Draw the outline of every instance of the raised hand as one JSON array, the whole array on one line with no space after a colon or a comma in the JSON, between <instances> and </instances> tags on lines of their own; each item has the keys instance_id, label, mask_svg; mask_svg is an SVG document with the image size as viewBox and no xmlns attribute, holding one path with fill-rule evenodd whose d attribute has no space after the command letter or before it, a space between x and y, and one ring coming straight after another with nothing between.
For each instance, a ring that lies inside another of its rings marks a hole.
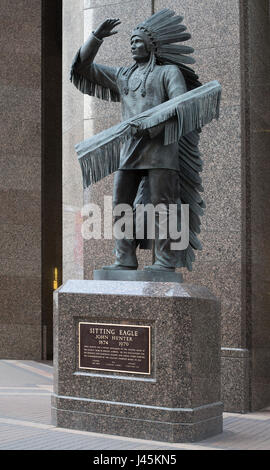
<instances>
[{"instance_id":1,"label":"raised hand","mask_svg":"<svg viewBox=\"0 0 270 470\"><path fill-rule=\"evenodd\" d=\"M106 19L103 23L101 23L95 31L94 34L97 38L101 40L106 37L113 36L111 35L117 34L118 31L113 31L114 28L120 24L121 24L121 22L118 17L118 19L112 18L108 18L110 19Z\"/></svg>"}]
</instances>

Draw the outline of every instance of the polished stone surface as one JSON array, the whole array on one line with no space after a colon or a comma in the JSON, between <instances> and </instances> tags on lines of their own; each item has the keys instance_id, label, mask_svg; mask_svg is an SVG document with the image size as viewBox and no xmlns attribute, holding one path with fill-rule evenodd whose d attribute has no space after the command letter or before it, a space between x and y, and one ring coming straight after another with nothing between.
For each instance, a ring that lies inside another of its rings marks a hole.
<instances>
[{"instance_id":1,"label":"polished stone surface","mask_svg":"<svg viewBox=\"0 0 270 470\"><path fill-rule=\"evenodd\" d=\"M120 281L75 281L69 281L54 293L55 309L54 395L52 401L53 419L56 426L142 438L163 440L171 442L194 441L222 432L222 404L220 400L220 336L219 303L206 288L176 283ZM78 368L78 321L101 323L115 323L151 326L151 375L129 373L92 371Z\"/></svg>"}]
</instances>

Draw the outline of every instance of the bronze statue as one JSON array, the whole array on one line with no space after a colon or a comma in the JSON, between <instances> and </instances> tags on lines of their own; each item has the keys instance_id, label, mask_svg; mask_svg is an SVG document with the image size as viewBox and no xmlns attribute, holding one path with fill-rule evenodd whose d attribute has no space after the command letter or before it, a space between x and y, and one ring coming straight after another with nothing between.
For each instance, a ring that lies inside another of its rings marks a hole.
<instances>
[{"instance_id":1,"label":"bronze statue","mask_svg":"<svg viewBox=\"0 0 270 470\"><path fill-rule=\"evenodd\" d=\"M113 204L130 204L136 211L136 204L150 202L154 205L163 204L168 218L170 204L178 204L178 227L181 227L181 203L189 204L189 245L184 251L171 250L171 239L169 233L166 239L158 239L159 218L157 213L155 221L155 263L143 269L158 271L175 271L175 267L187 267L190 271L195 258L193 250L202 249L197 235L200 231L200 217L203 213L204 203L199 193L203 190L199 173L203 167L198 148L200 127L218 115L220 95L220 86L215 82L214 91L208 92L201 97L200 92L192 94L201 85L195 72L187 65L196 62L189 55L194 51L190 46L175 44L191 38L182 22L183 18L174 14L173 10L165 9L153 15L135 28L131 36L131 51L134 62L133 66L116 68L95 63L94 59L104 39L118 33L115 29L121 23L119 19L107 19L96 29L77 53L72 65L71 80L81 92L106 100L121 101L123 123L99 135L106 136L106 145L101 146L101 139L97 142L95 150L90 149L93 138L77 146L83 173L85 186L115 171ZM137 246L150 247L148 241L137 240L134 232L133 238L117 240L115 249L116 259L114 264L103 269L136 270L138 266L136 251ZM180 104L179 97L190 92L191 99L186 106ZM93 163L93 155L96 151L99 158L97 164ZM182 108L185 115L180 118Z\"/></svg>"}]
</instances>

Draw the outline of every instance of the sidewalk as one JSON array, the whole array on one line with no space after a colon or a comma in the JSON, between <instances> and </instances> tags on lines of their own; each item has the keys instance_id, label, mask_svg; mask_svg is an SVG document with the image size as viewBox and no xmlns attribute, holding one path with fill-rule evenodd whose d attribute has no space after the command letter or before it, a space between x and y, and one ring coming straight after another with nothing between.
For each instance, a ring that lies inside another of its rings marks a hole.
<instances>
[{"instance_id":1,"label":"sidewalk","mask_svg":"<svg viewBox=\"0 0 270 470\"><path fill-rule=\"evenodd\" d=\"M50 397L52 390L52 364L43 362L1 360L0 365L0 450L178 450L256 450L270 450L270 407L263 411L244 415L224 413L224 431L221 435L193 444L173 444L135 439L57 428L51 425L50 406Z\"/></svg>"}]
</instances>

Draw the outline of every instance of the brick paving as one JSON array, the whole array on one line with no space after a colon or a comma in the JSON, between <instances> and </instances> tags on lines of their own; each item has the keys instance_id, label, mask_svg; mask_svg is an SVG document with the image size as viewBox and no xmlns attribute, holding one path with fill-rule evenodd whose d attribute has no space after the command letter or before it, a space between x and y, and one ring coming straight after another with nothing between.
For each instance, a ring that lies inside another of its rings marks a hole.
<instances>
[{"instance_id":1,"label":"brick paving","mask_svg":"<svg viewBox=\"0 0 270 470\"><path fill-rule=\"evenodd\" d=\"M224 432L218 436L193 444L174 444L115 436L58 428L51 425L50 405L52 388L52 364L43 362L1 360L0 365L0 450L178 450L270 450L270 407L260 412L245 414L238 414L224 413Z\"/></svg>"}]
</instances>

